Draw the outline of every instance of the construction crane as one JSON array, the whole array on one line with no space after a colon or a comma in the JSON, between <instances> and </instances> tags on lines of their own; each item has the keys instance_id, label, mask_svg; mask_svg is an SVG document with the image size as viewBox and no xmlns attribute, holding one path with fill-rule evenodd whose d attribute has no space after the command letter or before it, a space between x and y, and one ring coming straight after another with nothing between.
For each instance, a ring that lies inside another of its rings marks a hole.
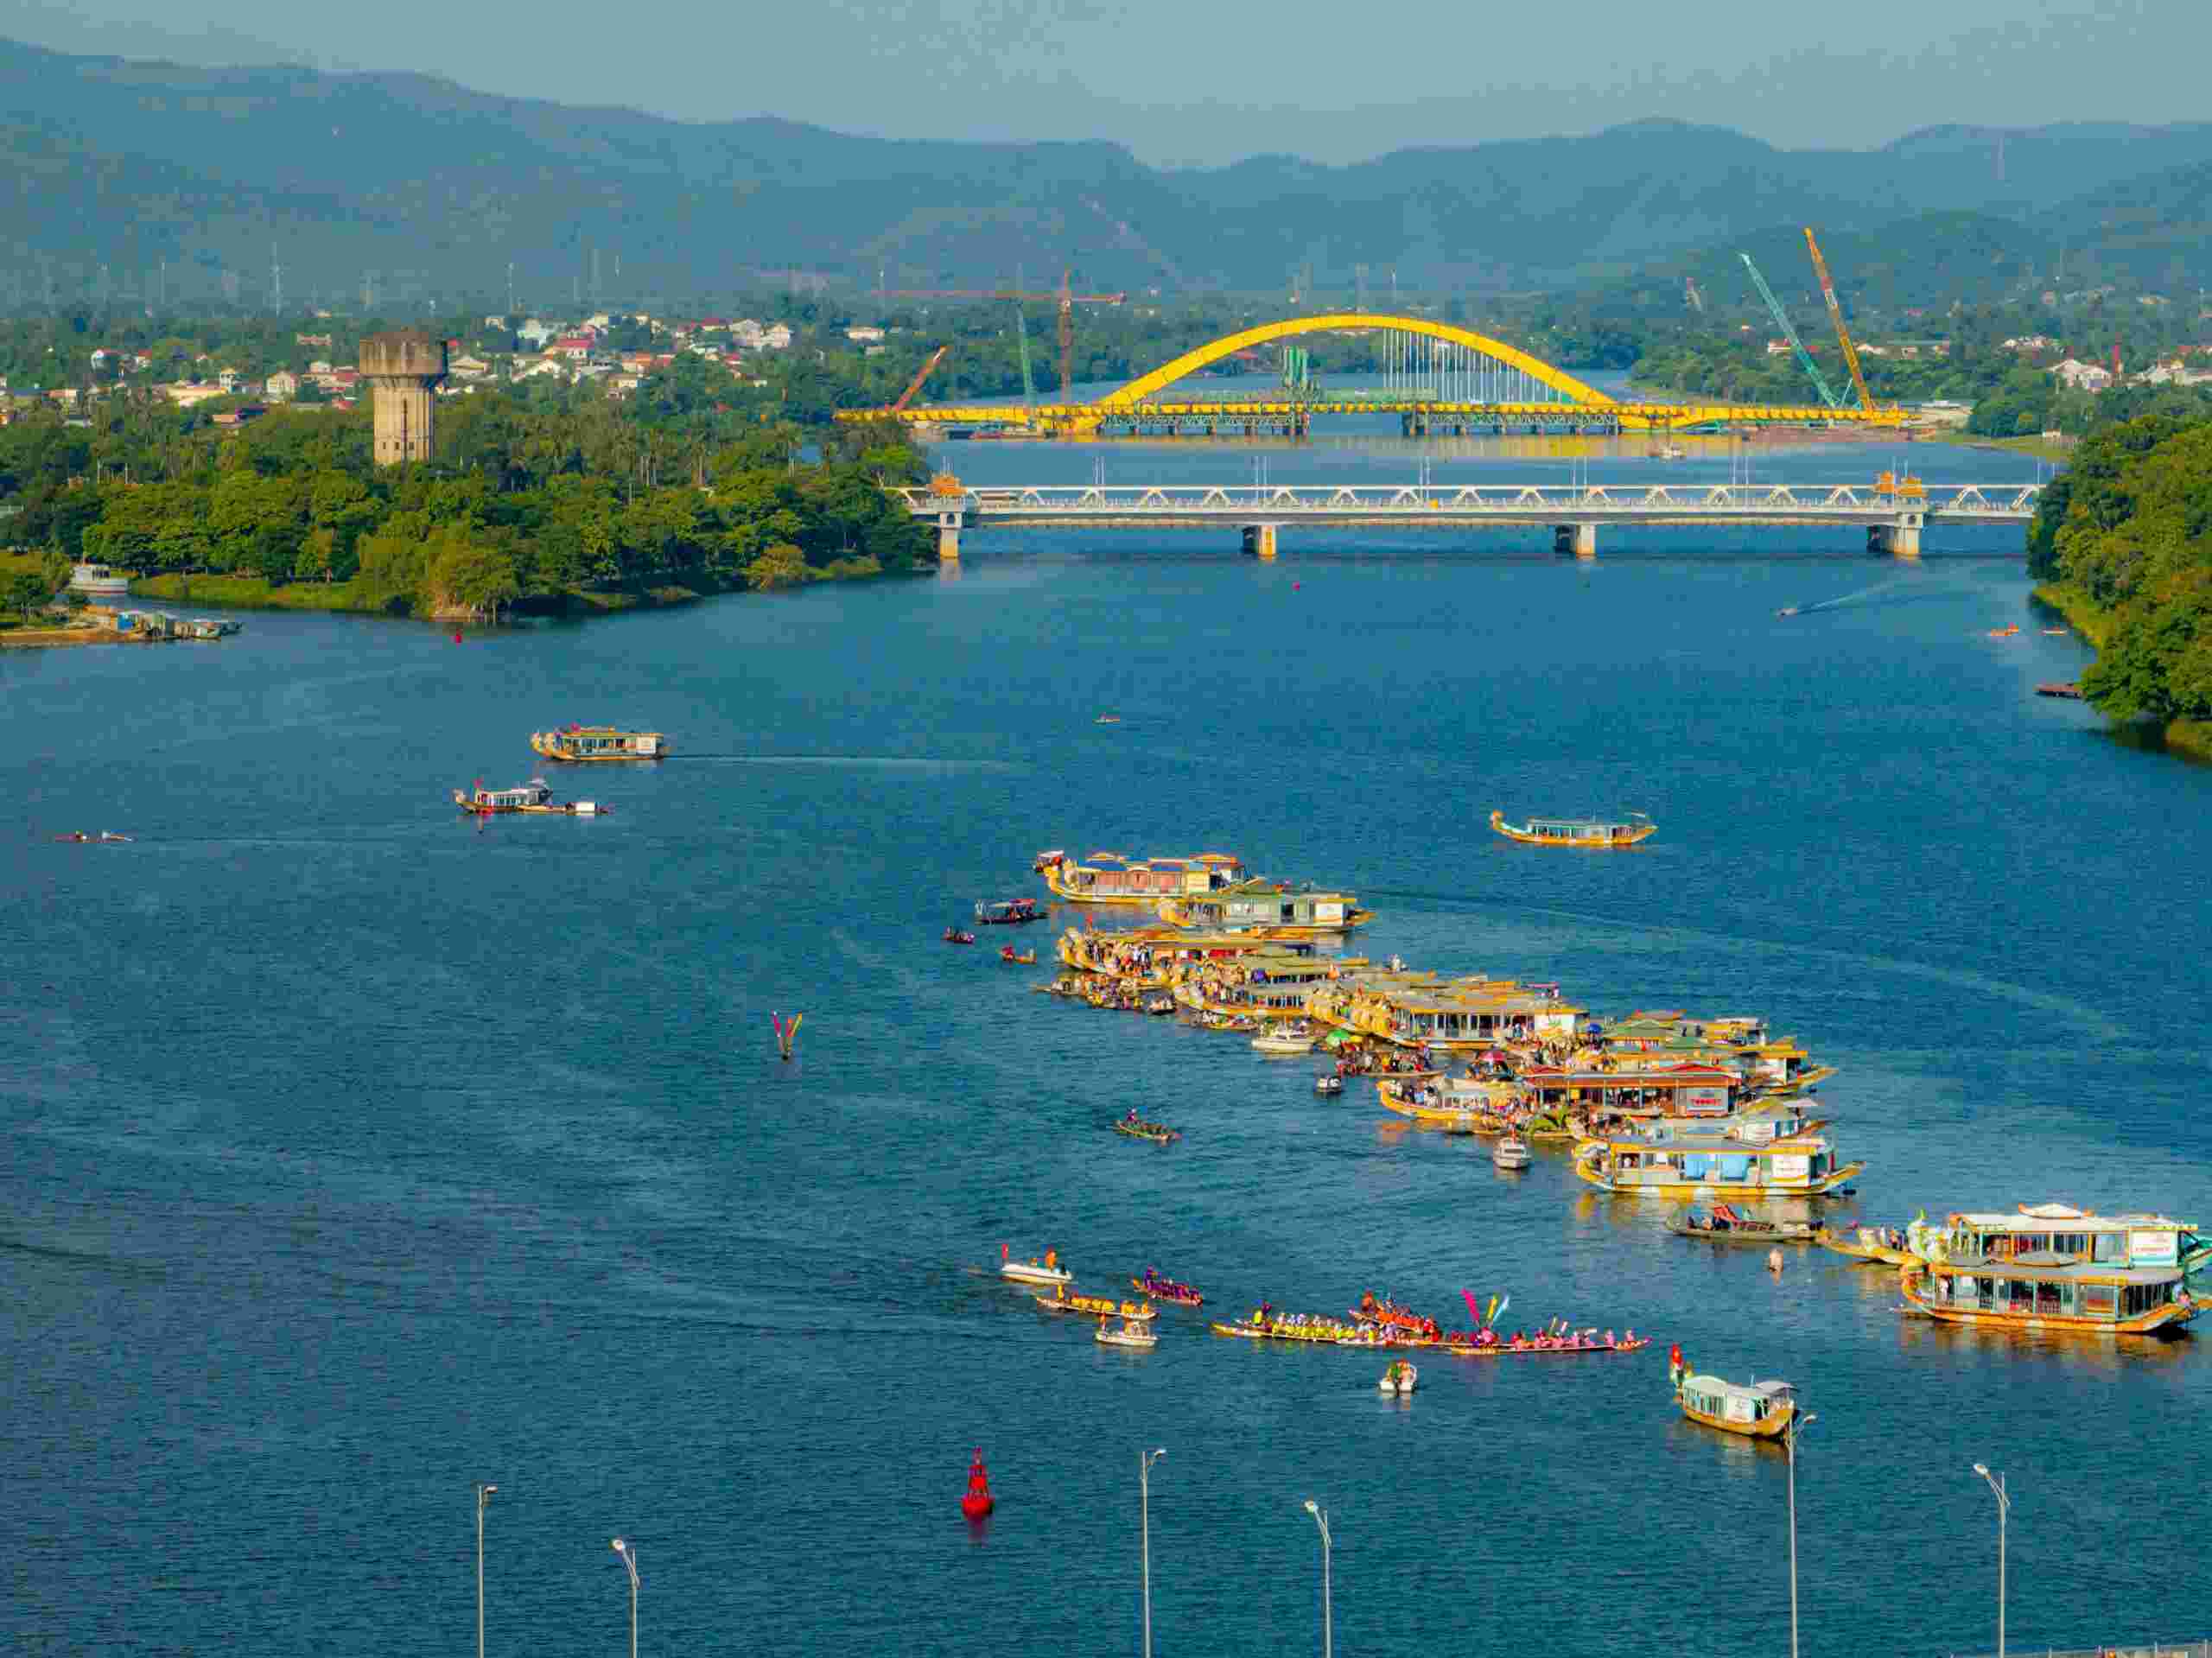
<instances>
[{"instance_id":1,"label":"construction crane","mask_svg":"<svg viewBox=\"0 0 2212 1658\"><path fill-rule=\"evenodd\" d=\"M1798 334L1783 307L1747 252L1739 254L1758 290L1794 352L1799 364L1811 380L1823 403L1831 410L1840 407L1840 401L1828 385Z\"/></svg>"},{"instance_id":2,"label":"construction crane","mask_svg":"<svg viewBox=\"0 0 2212 1658\"><path fill-rule=\"evenodd\" d=\"M1073 334L1072 307L1078 303L1119 305L1127 302L1127 292L1089 294L1071 293L1069 271L1064 270L1062 283L1055 292L1034 293L1013 290L893 290L883 297L1030 301L1057 302L1060 382L1063 403L1071 401Z\"/></svg>"},{"instance_id":3,"label":"construction crane","mask_svg":"<svg viewBox=\"0 0 2212 1658\"><path fill-rule=\"evenodd\" d=\"M942 346L926 360L891 408L890 413L895 415L903 411L908 405L925 381L950 351L950 346Z\"/></svg>"},{"instance_id":4,"label":"construction crane","mask_svg":"<svg viewBox=\"0 0 2212 1658\"><path fill-rule=\"evenodd\" d=\"M1875 407L1866 381L1856 347L1848 334L1834 288L1812 228L1807 226L1804 233L1814 268L1840 343L1841 349L1862 409L1871 410Z\"/></svg>"},{"instance_id":5,"label":"construction crane","mask_svg":"<svg viewBox=\"0 0 2212 1658\"><path fill-rule=\"evenodd\" d=\"M1017 341L1022 381L1025 412L1033 407L1036 397L1030 356L1027 340L1026 314L1018 302L1016 308Z\"/></svg>"}]
</instances>

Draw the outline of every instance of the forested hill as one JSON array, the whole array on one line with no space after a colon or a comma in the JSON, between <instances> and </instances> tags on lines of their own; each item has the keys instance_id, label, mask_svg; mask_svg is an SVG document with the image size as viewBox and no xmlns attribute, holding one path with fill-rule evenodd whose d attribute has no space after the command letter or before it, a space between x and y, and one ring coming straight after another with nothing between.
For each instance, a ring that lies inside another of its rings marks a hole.
<instances>
[{"instance_id":1,"label":"forested hill","mask_svg":"<svg viewBox=\"0 0 2212 1658\"><path fill-rule=\"evenodd\" d=\"M481 94L449 81L402 74L328 74L299 67L213 70L67 55L0 41L0 127L16 206L0 247L0 306L84 293L135 294L162 280L168 302L266 297L273 241L289 298L357 291L369 272L385 299L504 290L511 261L525 297L566 299L575 289L614 295L726 293L765 270L797 267L855 285L974 283L1025 265L1034 283L1071 264L1086 283L1121 288L1276 289L1304 266L1321 287L1345 290L1363 263L1375 294L1389 283L1484 289L1564 281L1797 222L1846 236L1932 212L1972 211L2058 234L2094 227L2103 192L2138 231L2187 187L2153 175L2212 177L2212 125L2061 124L2007 132L2001 182L1991 131L1930 128L1876 151L1783 151L1726 129L1646 121L1587 136L1404 150L1343 168L1272 155L1211 170L1154 170L1116 143L970 144L860 137L766 117L705 124Z\"/></svg>"}]
</instances>

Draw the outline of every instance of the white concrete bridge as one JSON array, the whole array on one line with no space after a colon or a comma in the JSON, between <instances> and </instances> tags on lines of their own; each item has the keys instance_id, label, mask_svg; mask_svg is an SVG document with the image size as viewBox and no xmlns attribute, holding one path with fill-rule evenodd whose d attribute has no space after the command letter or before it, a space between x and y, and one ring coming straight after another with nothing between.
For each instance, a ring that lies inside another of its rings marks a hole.
<instances>
[{"instance_id":1,"label":"white concrete bridge","mask_svg":"<svg viewBox=\"0 0 2212 1658\"><path fill-rule=\"evenodd\" d=\"M1452 528L1478 524L1549 526L1558 550L1593 557L1599 525L1856 525L1866 529L1869 549L1911 558L1919 555L1922 529L1929 524L2027 524L2041 496L2041 484L1858 485L1786 483L1750 484L1370 486L1280 485L932 486L894 490L913 517L937 526L941 558L957 558L963 532L1013 526L1125 529L1237 526L1249 552L1272 559L1280 527Z\"/></svg>"}]
</instances>

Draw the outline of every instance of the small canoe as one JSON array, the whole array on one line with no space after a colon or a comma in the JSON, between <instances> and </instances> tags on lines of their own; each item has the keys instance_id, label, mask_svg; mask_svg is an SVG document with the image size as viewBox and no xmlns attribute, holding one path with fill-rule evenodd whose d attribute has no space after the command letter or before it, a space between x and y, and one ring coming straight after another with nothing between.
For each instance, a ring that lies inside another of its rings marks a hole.
<instances>
[{"instance_id":1,"label":"small canoe","mask_svg":"<svg viewBox=\"0 0 2212 1658\"><path fill-rule=\"evenodd\" d=\"M1668 1221L1666 1229L1672 1235L1720 1243L1753 1245L1782 1242L1808 1243L1815 1242L1815 1229L1808 1223L1749 1221L1724 1225L1693 1225L1686 1218Z\"/></svg>"},{"instance_id":2,"label":"small canoe","mask_svg":"<svg viewBox=\"0 0 2212 1658\"><path fill-rule=\"evenodd\" d=\"M1179 1138L1179 1132L1159 1123L1118 1121L1113 1126L1117 1134L1160 1145L1166 1145Z\"/></svg>"}]
</instances>

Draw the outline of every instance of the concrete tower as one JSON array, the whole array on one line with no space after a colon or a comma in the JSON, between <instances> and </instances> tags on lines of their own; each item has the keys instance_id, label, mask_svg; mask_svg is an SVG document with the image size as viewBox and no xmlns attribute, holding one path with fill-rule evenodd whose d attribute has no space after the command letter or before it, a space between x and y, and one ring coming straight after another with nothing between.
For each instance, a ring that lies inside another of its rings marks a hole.
<instances>
[{"instance_id":1,"label":"concrete tower","mask_svg":"<svg viewBox=\"0 0 2212 1658\"><path fill-rule=\"evenodd\" d=\"M432 451L435 389L448 373L446 343L416 329L369 335L360 342L357 369L373 388L373 457L378 467L429 460Z\"/></svg>"}]
</instances>

